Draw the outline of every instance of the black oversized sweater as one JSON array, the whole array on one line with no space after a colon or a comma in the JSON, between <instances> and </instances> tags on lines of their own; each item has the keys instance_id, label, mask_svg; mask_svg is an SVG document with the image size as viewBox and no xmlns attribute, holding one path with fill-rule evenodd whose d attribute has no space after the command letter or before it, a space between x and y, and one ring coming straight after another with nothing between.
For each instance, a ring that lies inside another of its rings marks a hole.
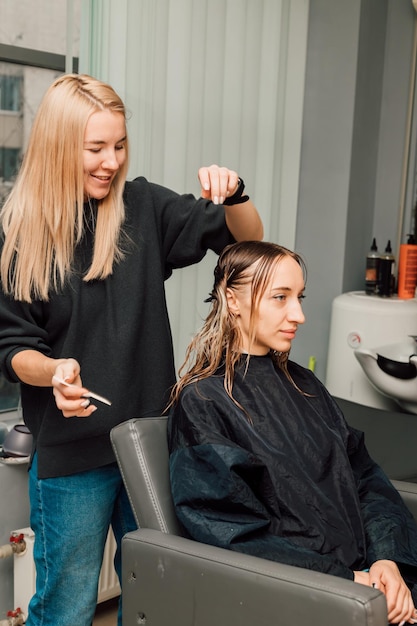
<instances>
[{"instance_id":1,"label":"black oversized sweater","mask_svg":"<svg viewBox=\"0 0 417 626\"><path fill-rule=\"evenodd\" d=\"M32 432L38 455L38 472L40 478L60 476L102 466L115 461L108 435L112 427L132 417L158 415L165 406L168 391L175 380L172 342L163 281L170 276L173 269L199 262L209 248L217 252L233 240L226 226L223 207L190 195L179 195L141 177L125 184L126 219L123 227L125 235L123 245L125 256L107 279L85 282L81 277L90 264L93 244L94 216L85 211L89 222L84 238L76 250L73 274L59 293L51 293L48 302L35 301L31 304L13 301L0 292L0 362L2 371L9 381L19 382L11 366L11 357L21 350L34 349L54 358L75 358L80 362L83 385L112 400L111 407L97 402L97 410L87 419L65 418L56 406L51 387L42 388L20 383L24 421Z\"/></svg>"}]
</instances>

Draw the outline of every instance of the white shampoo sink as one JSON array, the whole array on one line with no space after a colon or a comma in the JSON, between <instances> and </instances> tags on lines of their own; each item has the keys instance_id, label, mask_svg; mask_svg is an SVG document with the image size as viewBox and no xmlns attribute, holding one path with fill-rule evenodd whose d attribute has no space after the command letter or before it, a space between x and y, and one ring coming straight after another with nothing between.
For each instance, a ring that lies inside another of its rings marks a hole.
<instances>
[{"instance_id":1,"label":"white shampoo sink","mask_svg":"<svg viewBox=\"0 0 417 626\"><path fill-rule=\"evenodd\" d=\"M394 400L406 411L417 414L417 339L413 336L407 340L399 343L386 345L371 349L365 348L359 348L354 351L355 356L372 385L382 394Z\"/></svg>"}]
</instances>

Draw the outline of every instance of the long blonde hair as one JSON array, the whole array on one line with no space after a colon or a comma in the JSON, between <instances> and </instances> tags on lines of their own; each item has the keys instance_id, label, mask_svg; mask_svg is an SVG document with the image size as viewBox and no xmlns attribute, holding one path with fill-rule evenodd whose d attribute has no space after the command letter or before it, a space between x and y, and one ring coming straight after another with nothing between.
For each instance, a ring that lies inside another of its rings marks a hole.
<instances>
[{"instance_id":1,"label":"long blonde hair","mask_svg":"<svg viewBox=\"0 0 417 626\"><path fill-rule=\"evenodd\" d=\"M278 262L285 257L290 257L298 263L306 276L306 266L301 256L278 244L260 241L243 241L226 247L219 257L214 273L214 286L210 295L211 309L201 329L194 337L187 350L185 360L179 371L179 379L172 389L170 406L176 403L185 386L213 375L220 366L224 367L224 386L228 395L234 400L232 393L235 368L242 356L242 337L235 316L230 312L227 301L227 289L234 289L251 282L251 303L249 337L249 344L255 339L256 326L260 302ZM272 358L294 384L287 370L288 352L282 353L271 352Z\"/></svg>"},{"instance_id":2,"label":"long blonde hair","mask_svg":"<svg viewBox=\"0 0 417 626\"><path fill-rule=\"evenodd\" d=\"M109 85L87 75L68 74L57 78L48 89L40 105L32 128L27 150L14 186L0 214L4 242L0 265L0 273L3 290L15 299L30 302L34 299L48 300L50 291L60 289L71 272L75 247L84 235L84 191L83 150L84 134L88 120L92 113L105 110L122 113L126 120L126 111L121 99ZM83 280L104 279L112 273L114 263L123 257L119 239L124 218L123 192L128 166L127 158L115 177L109 195L98 203L93 259ZM128 157L128 146L126 141L126 153Z\"/></svg>"}]
</instances>

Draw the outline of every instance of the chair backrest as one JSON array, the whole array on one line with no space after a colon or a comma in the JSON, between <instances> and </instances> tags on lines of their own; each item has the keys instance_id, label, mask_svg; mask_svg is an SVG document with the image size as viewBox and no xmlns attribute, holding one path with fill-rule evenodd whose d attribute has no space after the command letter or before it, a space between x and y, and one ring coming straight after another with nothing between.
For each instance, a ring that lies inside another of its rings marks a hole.
<instances>
[{"instance_id":1,"label":"chair backrest","mask_svg":"<svg viewBox=\"0 0 417 626\"><path fill-rule=\"evenodd\" d=\"M176 516L171 495L169 472L169 456L167 440L167 417L135 418L120 424L111 430L110 437L117 460L132 507L139 527L160 530L165 533L180 535L184 534L182 528Z\"/></svg>"}]
</instances>

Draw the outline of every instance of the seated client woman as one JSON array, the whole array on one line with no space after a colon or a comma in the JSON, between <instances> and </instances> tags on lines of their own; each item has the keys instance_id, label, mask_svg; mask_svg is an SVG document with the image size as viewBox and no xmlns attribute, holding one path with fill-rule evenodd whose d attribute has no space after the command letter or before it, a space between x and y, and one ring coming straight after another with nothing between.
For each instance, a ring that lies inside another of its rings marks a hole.
<instances>
[{"instance_id":1,"label":"seated client woman","mask_svg":"<svg viewBox=\"0 0 417 626\"><path fill-rule=\"evenodd\" d=\"M305 286L305 266L299 255L273 243L261 242L241 242L227 247L218 259L209 315L190 345L180 378L173 389L169 426L170 467L172 492L178 518L192 537L199 541L293 565L335 575L378 588L386 595L389 623L417 623L413 595L417 572L417 526L401 498L381 469L369 456L362 433L348 426L336 403L313 373L289 359L289 353L299 325L305 320L302 308Z\"/></svg>"}]
</instances>

